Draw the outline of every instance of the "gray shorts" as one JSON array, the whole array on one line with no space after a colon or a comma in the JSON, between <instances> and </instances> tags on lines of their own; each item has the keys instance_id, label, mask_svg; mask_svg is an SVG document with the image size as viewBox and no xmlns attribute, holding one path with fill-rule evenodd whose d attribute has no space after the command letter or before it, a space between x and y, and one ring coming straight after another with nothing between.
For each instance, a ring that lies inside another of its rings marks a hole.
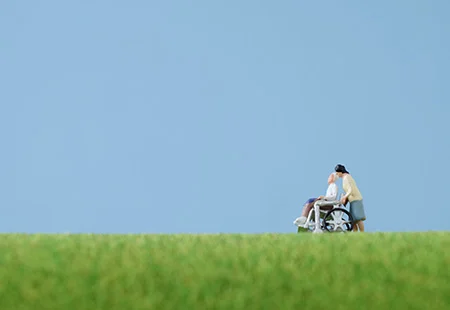
<instances>
[{"instance_id":1,"label":"gray shorts","mask_svg":"<svg viewBox=\"0 0 450 310\"><path fill-rule=\"evenodd\" d=\"M363 200L357 200L350 202L350 206L349 210L351 215L352 215L354 221L362 221L366 220L366 217L364 209Z\"/></svg>"}]
</instances>

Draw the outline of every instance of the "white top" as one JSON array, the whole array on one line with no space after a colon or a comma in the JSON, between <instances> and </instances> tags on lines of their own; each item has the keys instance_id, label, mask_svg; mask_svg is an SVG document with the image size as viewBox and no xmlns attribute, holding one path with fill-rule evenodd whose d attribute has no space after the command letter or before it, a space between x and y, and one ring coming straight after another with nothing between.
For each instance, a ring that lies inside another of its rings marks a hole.
<instances>
[{"instance_id":1,"label":"white top","mask_svg":"<svg viewBox=\"0 0 450 310\"><path fill-rule=\"evenodd\" d=\"M326 192L326 196L323 199L328 201L337 200L338 192L338 188L336 184L335 183L331 183L328 187Z\"/></svg>"}]
</instances>

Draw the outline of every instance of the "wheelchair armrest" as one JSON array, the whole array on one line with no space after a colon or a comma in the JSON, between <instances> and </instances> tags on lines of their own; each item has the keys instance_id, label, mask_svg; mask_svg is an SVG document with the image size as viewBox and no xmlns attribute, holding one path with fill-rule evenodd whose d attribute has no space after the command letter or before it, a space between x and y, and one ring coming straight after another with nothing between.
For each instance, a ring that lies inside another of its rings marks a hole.
<instances>
[{"instance_id":1,"label":"wheelchair armrest","mask_svg":"<svg viewBox=\"0 0 450 310\"><path fill-rule=\"evenodd\" d=\"M341 204L342 203L338 200L327 201L325 200L318 200L320 201L316 201L315 204L316 205L320 207L327 206L333 206Z\"/></svg>"}]
</instances>

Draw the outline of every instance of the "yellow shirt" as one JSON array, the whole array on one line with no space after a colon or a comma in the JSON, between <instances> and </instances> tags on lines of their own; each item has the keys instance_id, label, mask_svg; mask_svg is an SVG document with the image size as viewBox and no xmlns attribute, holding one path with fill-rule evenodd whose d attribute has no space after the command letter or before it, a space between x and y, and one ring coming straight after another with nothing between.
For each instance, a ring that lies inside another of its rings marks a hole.
<instances>
[{"instance_id":1,"label":"yellow shirt","mask_svg":"<svg viewBox=\"0 0 450 310\"><path fill-rule=\"evenodd\" d=\"M349 174L345 174L343 178L343 188L347 196L348 193L348 201L351 202L357 200L362 200L363 198L353 178Z\"/></svg>"}]
</instances>

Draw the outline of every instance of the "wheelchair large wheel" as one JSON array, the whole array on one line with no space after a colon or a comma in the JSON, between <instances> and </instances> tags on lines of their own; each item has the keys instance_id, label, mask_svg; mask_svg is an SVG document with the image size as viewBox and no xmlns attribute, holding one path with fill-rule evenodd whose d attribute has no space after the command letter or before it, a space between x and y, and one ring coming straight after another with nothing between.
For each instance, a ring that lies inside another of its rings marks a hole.
<instances>
[{"instance_id":1,"label":"wheelchair large wheel","mask_svg":"<svg viewBox=\"0 0 450 310\"><path fill-rule=\"evenodd\" d=\"M347 232L352 231L353 227L353 219L349 211L345 209L341 208L335 208L329 211L328 211L324 218L323 225L326 231L331 232Z\"/></svg>"}]
</instances>

